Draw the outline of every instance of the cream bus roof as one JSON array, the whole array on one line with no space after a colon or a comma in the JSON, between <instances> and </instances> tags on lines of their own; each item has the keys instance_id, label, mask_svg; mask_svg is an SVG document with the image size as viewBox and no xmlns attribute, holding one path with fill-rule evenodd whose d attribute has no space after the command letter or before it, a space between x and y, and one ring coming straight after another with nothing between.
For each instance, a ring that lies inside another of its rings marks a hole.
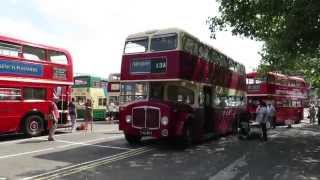
<instances>
[{"instance_id":1,"label":"cream bus roof","mask_svg":"<svg viewBox=\"0 0 320 180\"><path fill-rule=\"evenodd\" d=\"M199 44L205 45L206 46L214 50L220 54L224 55L226 57L231 60L232 63L238 64L244 68L244 65L240 63L235 61L224 53L211 45L200 40L198 38L183 30L178 28L169 28L165 29L161 29L151 30L143 32L132 34L127 37L126 41L141 39L141 38L153 36L158 35L162 35L174 33L178 34L180 37L183 36L187 36L193 39Z\"/></svg>"},{"instance_id":2,"label":"cream bus roof","mask_svg":"<svg viewBox=\"0 0 320 180\"><path fill-rule=\"evenodd\" d=\"M166 29L161 29L151 30L143 32L132 34L127 37L127 39L133 39L145 37L156 35L168 34L172 33L183 34L181 33L187 34L195 39L199 39L195 37L183 30L178 28L168 28Z\"/></svg>"},{"instance_id":3,"label":"cream bus roof","mask_svg":"<svg viewBox=\"0 0 320 180\"><path fill-rule=\"evenodd\" d=\"M218 49L209 44L204 42L200 40L196 37L182 29L176 28L168 28L166 29L159 29L151 30L143 32L132 34L127 37L127 40L133 39L137 39L150 36L159 35L165 34L176 33L180 35L183 34L188 36L198 41L198 42L203 44L215 50L220 53L226 55Z\"/></svg>"}]
</instances>

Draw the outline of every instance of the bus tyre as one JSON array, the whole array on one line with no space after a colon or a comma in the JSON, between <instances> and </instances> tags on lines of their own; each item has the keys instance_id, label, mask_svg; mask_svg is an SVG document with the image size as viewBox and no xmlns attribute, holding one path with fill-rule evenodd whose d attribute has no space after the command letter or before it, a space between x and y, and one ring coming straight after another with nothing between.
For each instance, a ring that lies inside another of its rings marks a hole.
<instances>
[{"instance_id":1,"label":"bus tyre","mask_svg":"<svg viewBox=\"0 0 320 180\"><path fill-rule=\"evenodd\" d=\"M24 132L27 136L32 137L41 135L44 131L44 121L42 117L38 115L31 115L27 117L26 117L24 121L24 127L23 125Z\"/></svg>"},{"instance_id":2,"label":"bus tyre","mask_svg":"<svg viewBox=\"0 0 320 180\"><path fill-rule=\"evenodd\" d=\"M141 142L141 138L143 137L135 135L125 134L125 138L129 144L138 144Z\"/></svg>"}]
</instances>

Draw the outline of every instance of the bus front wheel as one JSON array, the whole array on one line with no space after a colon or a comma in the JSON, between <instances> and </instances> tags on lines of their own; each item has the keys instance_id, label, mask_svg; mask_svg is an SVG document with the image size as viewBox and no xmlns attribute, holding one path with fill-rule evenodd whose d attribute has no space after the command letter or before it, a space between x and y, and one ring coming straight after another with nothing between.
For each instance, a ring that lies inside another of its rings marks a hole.
<instances>
[{"instance_id":1,"label":"bus front wheel","mask_svg":"<svg viewBox=\"0 0 320 180\"><path fill-rule=\"evenodd\" d=\"M143 137L135 135L125 134L125 138L129 144L138 144L141 142L141 138Z\"/></svg>"},{"instance_id":2,"label":"bus front wheel","mask_svg":"<svg viewBox=\"0 0 320 180\"><path fill-rule=\"evenodd\" d=\"M27 117L26 117L24 121L24 132L27 136L32 137L41 135L44 131L44 121L42 117L38 115L31 115Z\"/></svg>"}]
</instances>

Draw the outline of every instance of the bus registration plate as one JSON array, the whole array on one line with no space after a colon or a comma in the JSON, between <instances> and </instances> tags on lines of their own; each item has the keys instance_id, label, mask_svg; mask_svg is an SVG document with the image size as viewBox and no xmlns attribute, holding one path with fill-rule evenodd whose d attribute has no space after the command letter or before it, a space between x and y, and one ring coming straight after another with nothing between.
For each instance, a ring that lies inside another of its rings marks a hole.
<instances>
[{"instance_id":1,"label":"bus registration plate","mask_svg":"<svg viewBox=\"0 0 320 180\"><path fill-rule=\"evenodd\" d=\"M144 128L140 130L140 134L144 136L151 136L152 135L152 131L146 128Z\"/></svg>"}]
</instances>

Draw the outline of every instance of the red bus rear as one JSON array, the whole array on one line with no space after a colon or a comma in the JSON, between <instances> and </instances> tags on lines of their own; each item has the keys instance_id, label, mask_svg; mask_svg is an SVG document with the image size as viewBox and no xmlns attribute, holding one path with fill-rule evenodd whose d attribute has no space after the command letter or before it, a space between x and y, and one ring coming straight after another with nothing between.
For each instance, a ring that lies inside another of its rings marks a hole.
<instances>
[{"instance_id":1,"label":"red bus rear","mask_svg":"<svg viewBox=\"0 0 320 180\"><path fill-rule=\"evenodd\" d=\"M0 36L0 125L0 134L7 133L22 132L30 136L37 136L49 128L50 124L47 119L51 101L56 102L61 114L57 127L66 127L68 122L67 113L67 105L70 99L71 89L73 82L73 69L72 60L69 52L63 49L36 44L2 36Z\"/></svg>"},{"instance_id":2,"label":"red bus rear","mask_svg":"<svg viewBox=\"0 0 320 180\"><path fill-rule=\"evenodd\" d=\"M254 116L258 101L262 100L268 103L272 103L276 110L276 118L275 123L281 125L285 124L298 123L303 119L303 110L305 102L307 99L307 94L309 87L307 83L301 78L291 76L287 76L282 74L270 72L266 74L259 74L255 72L247 74L247 85L248 105L248 109Z\"/></svg>"},{"instance_id":3,"label":"red bus rear","mask_svg":"<svg viewBox=\"0 0 320 180\"><path fill-rule=\"evenodd\" d=\"M123 130L128 142L133 143L139 141L142 137L147 136L158 138L162 138L179 139L179 142L188 143L198 141L212 135L225 134L236 130L236 118L238 113L245 109L246 86L245 81L245 70L244 66L234 61L230 58L213 48L201 42L196 38L189 34L179 29L169 29L165 30L153 31L131 35L127 38L121 67L120 116L120 130Z\"/></svg>"}]
</instances>

